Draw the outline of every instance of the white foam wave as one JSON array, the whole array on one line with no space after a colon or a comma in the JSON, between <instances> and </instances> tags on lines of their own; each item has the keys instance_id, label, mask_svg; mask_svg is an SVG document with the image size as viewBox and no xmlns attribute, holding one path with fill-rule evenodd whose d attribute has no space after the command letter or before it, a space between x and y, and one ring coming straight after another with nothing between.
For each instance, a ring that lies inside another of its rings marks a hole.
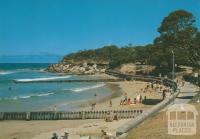
<instances>
[{"instance_id":1,"label":"white foam wave","mask_svg":"<svg viewBox=\"0 0 200 139\"><path fill-rule=\"evenodd\" d=\"M25 99L33 97L36 97L47 96L55 94L52 92L51 93L47 93L35 94L27 96L21 96L17 98L20 98Z\"/></svg>"},{"instance_id":2,"label":"white foam wave","mask_svg":"<svg viewBox=\"0 0 200 139\"><path fill-rule=\"evenodd\" d=\"M19 98L26 99L32 97L32 95L28 96L21 96L17 98Z\"/></svg>"},{"instance_id":3,"label":"white foam wave","mask_svg":"<svg viewBox=\"0 0 200 139\"><path fill-rule=\"evenodd\" d=\"M103 83L101 84L99 84L91 86L83 87L71 89L70 90L74 92L80 92L89 90L99 88L105 86L105 84Z\"/></svg>"},{"instance_id":4,"label":"white foam wave","mask_svg":"<svg viewBox=\"0 0 200 139\"><path fill-rule=\"evenodd\" d=\"M31 71L36 72L45 72L45 69L33 69L29 68L26 68L22 69L11 70L5 71L0 71L0 75L4 75L16 73L25 72Z\"/></svg>"},{"instance_id":5,"label":"white foam wave","mask_svg":"<svg viewBox=\"0 0 200 139\"><path fill-rule=\"evenodd\" d=\"M23 99L27 99L33 97L40 97L52 95L55 93L52 92L48 93L35 94L24 96L16 96L9 98L8 97L4 98L0 98L0 100L14 100Z\"/></svg>"},{"instance_id":6,"label":"white foam wave","mask_svg":"<svg viewBox=\"0 0 200 139\"><path fill-rule=\"evenodd\" d=\"M4 75L16 73L23 72L31 70L32 69L15 69L17 70L12 70L4 71L0 71L0 75Z\"/></svg>"},{"instance_id":7,"label":"white foam wave","mask_svg":"<svg viewBox=\"0 0 200 139\"><path fill-rule=\"evenodd\" d=\"M44 96L53 95L55 93L45 93L43 94L39 94L35 96Z\"/></svg>"},{"instance_id":8,"label":"white foam wave","mask_svg":"<svg viewBox=\"0 0 200 139\"><path fill-rule=\"evenodd\" d=\"M5 75L14 73L15 72L7 71L0 71L0 75Z\"/></svg>"},{"instance_id":9,"label":"white foam wave","mask_svg":"<svg viewBox=\"0 0 200 139\"><path fill-rule=\"evenodd\" d=\"M15 79L15 81L20 82L25 82L38 81L46 81L60 79L66 79L72 77L70 76L55 76L51 77L45 77L39 78L25 79Z\"/></svg>"}]
</instances>

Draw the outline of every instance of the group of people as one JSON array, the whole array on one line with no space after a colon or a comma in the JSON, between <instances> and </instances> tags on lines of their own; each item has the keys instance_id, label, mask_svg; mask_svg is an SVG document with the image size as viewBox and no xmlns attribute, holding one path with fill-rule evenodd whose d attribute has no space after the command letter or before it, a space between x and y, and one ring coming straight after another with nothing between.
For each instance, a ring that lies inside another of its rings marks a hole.
<instances>
[{"instance_id":1,"label":"group of people","mask_svg":"<svg viewBox=\"0 0 200 139\"><path fill-rule=\"evenodd\" d=\"M162 96L163 101L167 96L167 95L172 93L172 88L168 86L163 86L161 83L157 82L150 82L152 83L148 83L145 87L144 89L141 89L137 96L134 99L133 97L133 101L130 100L132 99L127 97L127 93L125 93L124 97L125 98L120 100L120 105L129 105L133 104L142 103L144 102L145 103L147 99L147 95L145 94L150 93L156 92L161 94Z\"/></svg>"},{"instance_id":2,"label":"group of people","mask_svg":"<svg viewBox=\"0 0 200 139\"><path fill-rule=\"evenodd\" d=\"M152 83L148 83L144 89L141 89L141 92L146 93L148 93L149 91L149 93L162 91L163 87L164 86L159 83L151 82Z\"/></svg>"},{"instance_id":3,"label":"group of people","mask_svg":"<svg viewBox=\"0 0 200 139\"><path fill-rule=\"evenodd\" d=\"M112 122L114 120L118 121L119 119L117 113L110 111L112 112L107 112L105 117L105 121L108 122Z\"/></svg>"},{"instance_id":4,"label":"group of people","mask_svg":"<svg viewBox=\"0 0 200 139\"><path fill-rule=\"evenodd\" d=\"M108 134L110 133L105 132L107 131L101 130L101 138L104 139L111 139L115 138L111 135Z\"/></svg>"},{"instance_id":5,"label":"group of people","mask_svg":"<svg viewBox=\"0 0 200 139\"><path fill-rule=\"evenodd\" d=\"M132 102L131 98L128 98L126 93L123 100L122 98L120 101L120 105L129 105L139 103L143 103L141 102L146 101L146 96L143 97L141 94L139 94L135 97L137 98L134 98Z\"/></svg>"},{"instance_id":6,"label":"group of people","mask_svg":"<svg viewBox=\"0 0 200 139\"><path fill-rule=\"evenodd\" d=\"M62 135L60 139L68 139L69 133L65 132L63 136ZM58 135L55 133L53 133L51 139L59 139Z\"/></svg>"}]
</instances>

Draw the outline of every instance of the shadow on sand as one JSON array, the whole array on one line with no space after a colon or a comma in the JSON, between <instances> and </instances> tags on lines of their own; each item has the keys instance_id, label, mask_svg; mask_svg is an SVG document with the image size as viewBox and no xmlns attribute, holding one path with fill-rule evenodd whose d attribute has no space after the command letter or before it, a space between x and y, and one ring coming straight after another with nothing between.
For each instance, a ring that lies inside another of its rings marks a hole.
<instances>
[{"instance_id":1,"label":"shadow on sand","mask_svg":"<svg viewBox=\"0 0 200 139\"><path fill-rule=\"evenodd\" d=\"M194 97L192 96L181 96L183 97L178 97L176 98L183 99L192 99Z\"/></svg>"},{"instance_id":2,"label":"shadow on sand","mask_svg":"<svg viewBox=\"0 0 200 139\"><path fill-rule=\"evenodd\" d=\"M159 99L145 99L147 100L143 102L143 104L148 105L155 105L161 102L163 100Z\"/></svg>"}]
</instances>

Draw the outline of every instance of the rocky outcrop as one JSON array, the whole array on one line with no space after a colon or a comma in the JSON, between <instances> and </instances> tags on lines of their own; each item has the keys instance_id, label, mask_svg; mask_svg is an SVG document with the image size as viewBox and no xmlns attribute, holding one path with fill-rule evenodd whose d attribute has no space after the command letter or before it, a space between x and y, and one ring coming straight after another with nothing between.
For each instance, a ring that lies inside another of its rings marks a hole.
<instances>
[{"instance_id":1,"label":"rocky outcrop","mask_svg":"<svg viewBox=\"0 0 200 139\"><path fill-rule=\"evenodd\" d=\"M126 64L122 64L119 69L119 70L121 73L130 74L136 75L137 74L144 74L152 72L155 68L155 66L149 65L145 65L133 63L128 63Z\"/></svg>"},{"instance_id":2,"label":"rocky outcrop","mask_svg":"<svg viewBox=\"0 0 200 139\"><path fill-rule=\"evenodd\" d=\"M123 73L128 73L131 74L129 73L134 74L136 73L136 65L131 63L127 64L125 64L121 65L120 72Z\"/></svg>"},{"instance_id":3,"label":"rocky outcrop","mask_svg":"<svg viewBox=\"0 0 200 139\"><path fill-rule=\"evenodd\" d=\"M107 65L106 64L94 63L90 63L84 62L80 64L81 63L72 63L60 62L62 63L54 64L50 65L47 69L47 71L52 72L64 73L73 74L91 74L100 73L104 73L107 67Z\"/></svg>"}]
</instances>

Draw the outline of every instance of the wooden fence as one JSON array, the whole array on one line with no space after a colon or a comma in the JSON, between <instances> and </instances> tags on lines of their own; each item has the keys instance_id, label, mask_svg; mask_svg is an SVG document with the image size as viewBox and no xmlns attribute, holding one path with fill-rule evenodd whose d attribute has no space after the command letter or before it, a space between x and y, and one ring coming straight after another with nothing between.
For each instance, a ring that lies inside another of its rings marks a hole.
<instances>
[{"instance_id":1,"label":"wooden fence","mask_svg":"<svg viewBox=\"0 0 200 139\"><path fill-rule=\"evenodd\" d=\"M108 113L112 113L113 115L117 115L118 118L121 119L133 118L143 113L143 110L141 109L136 109L134 110L112 110L94 111L73 111L65 112L57 111L59 112L50 111L32 112L0 112L0 120L68 120L85 119L105 119L108 114Z\"/></svg>"}]
</instances>

